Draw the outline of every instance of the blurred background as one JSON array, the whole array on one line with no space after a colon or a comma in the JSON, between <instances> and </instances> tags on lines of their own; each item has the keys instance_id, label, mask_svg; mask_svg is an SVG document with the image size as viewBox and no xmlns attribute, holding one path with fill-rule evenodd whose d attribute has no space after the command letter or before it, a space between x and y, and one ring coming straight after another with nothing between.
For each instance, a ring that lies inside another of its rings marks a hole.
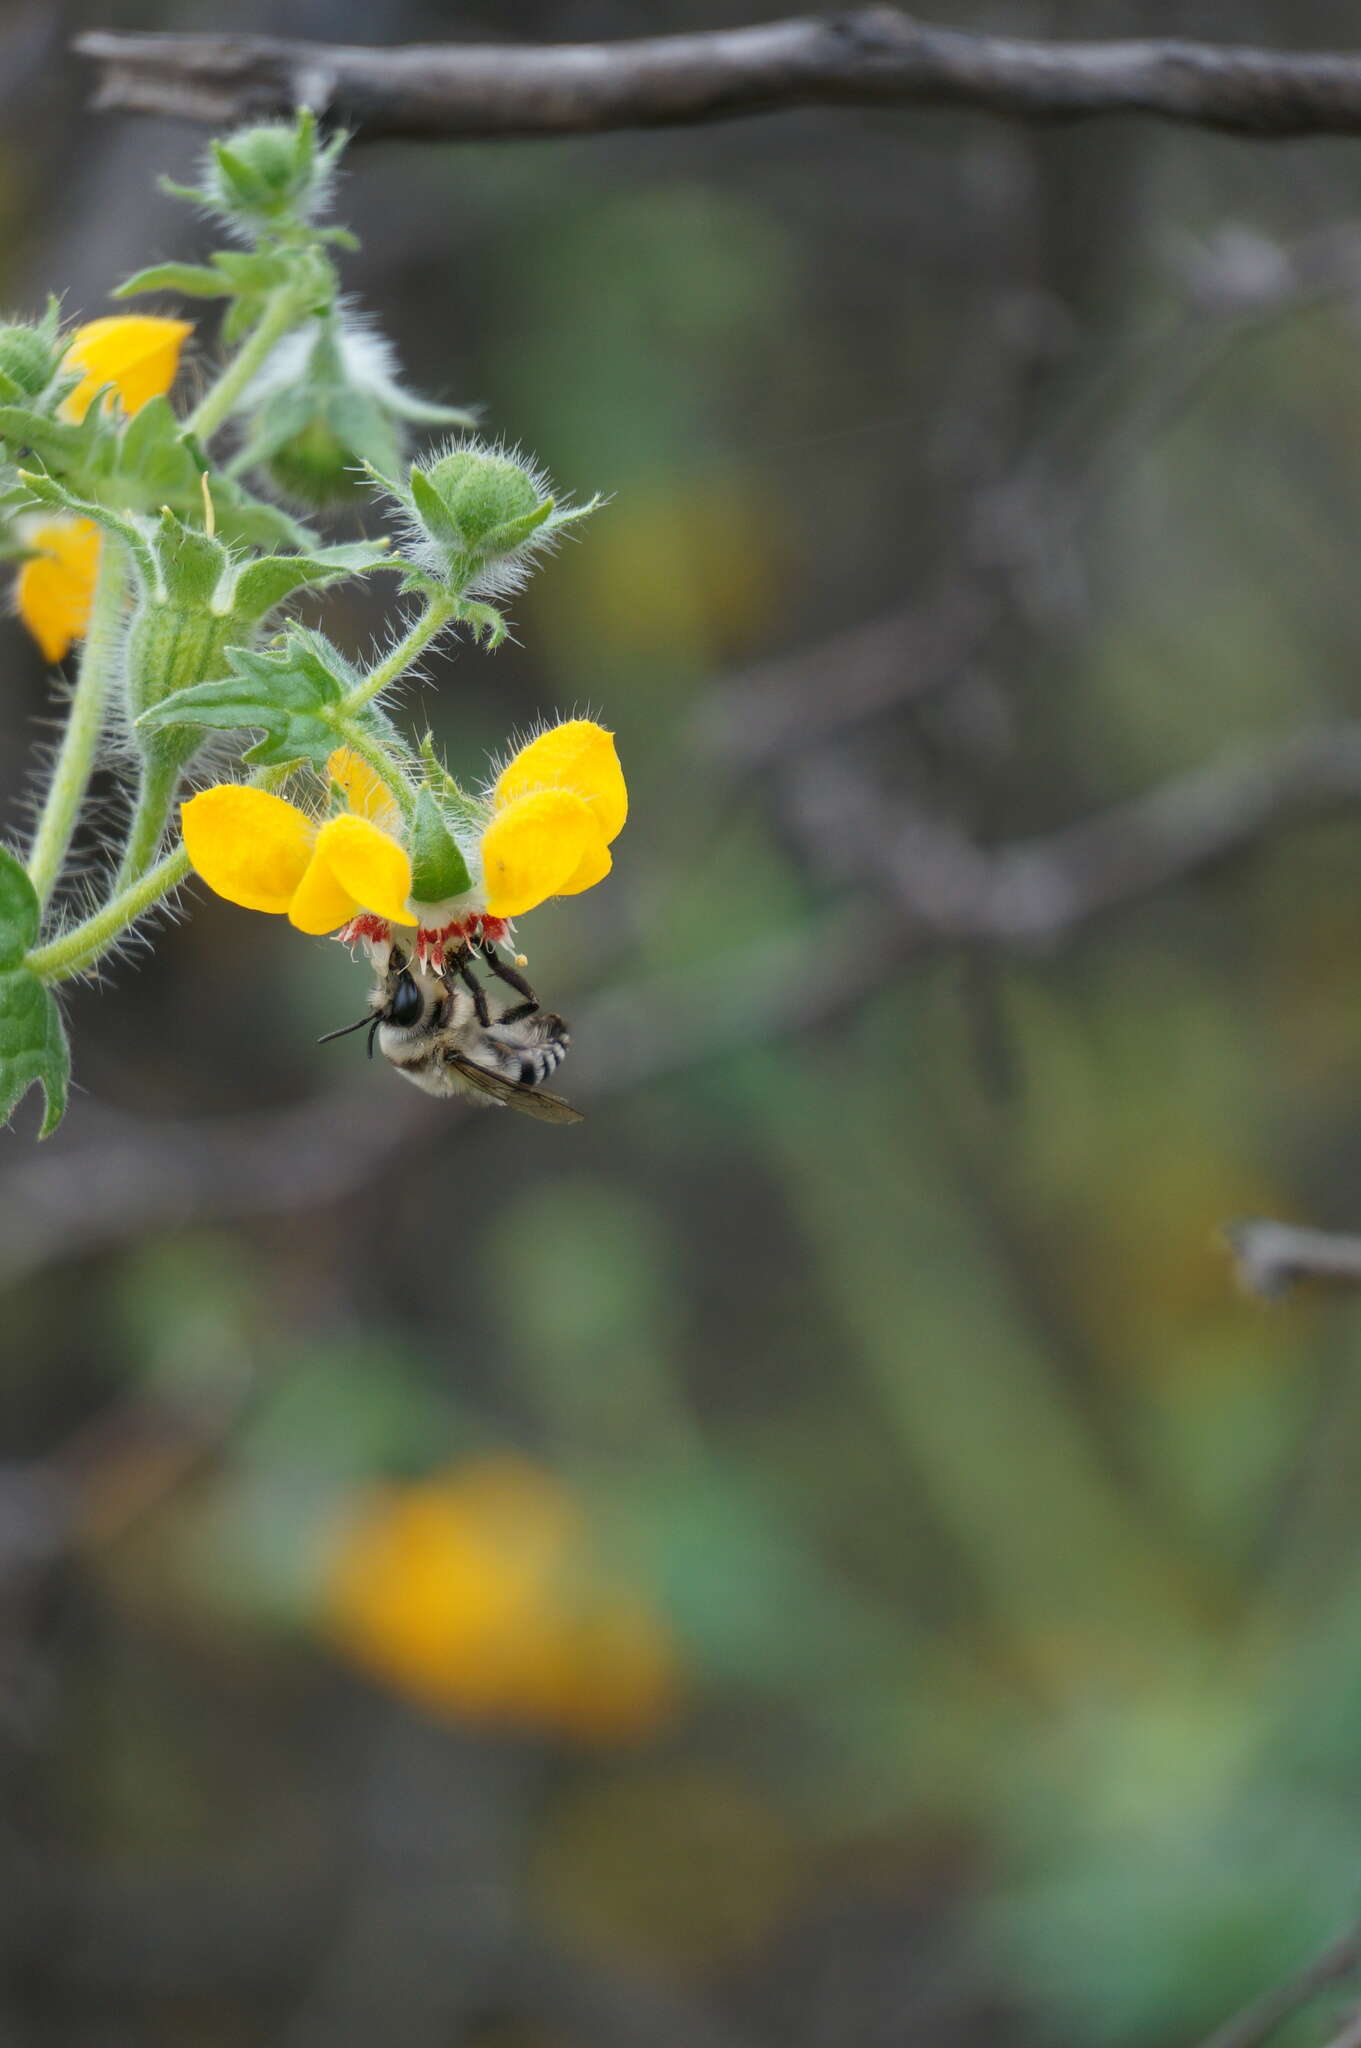
<instances>
[{"instance_id":1,"label":"blurred background","mask_svg":"<svg viewBox=\"0 0 1361 2048\"><path fill-rule=\"evenodd\" d=\"M889 2048L889 2044L1186 2044L1322 1944L1361 1905L1361 1311L1345 1293L1265 1304L1238 1291L1220 1228L1253 1213L1348 1229L1361 1221L1361 973L1356 712L1361 638L1361 157L1348 142L1259 145L1128 121L1046 133L960 116L831 111L577 142L355 148L339 206L365 244L348 273L427 395L476 403L573 493L613 499L516 604L517 646L441 657L413 706L467 774L538 715L585 707L616 730L634 801L611 881L522 924L532 979L575 1028L563 1089L590 1113L579 1131L439 1108L322 1033L361 1009L366 975L340 948L206 899L69 1005L80 1089L65 1129L39 1152L32 1102L0 1152L0 2038L62 2047ZM83 25L255 29L343 40L606 37L778 16L781 5L289 1L84 8L8 2L0 13L0 298L27 314L53 289L84 319L131 268L211 246L153 177L189 177L205 136L189 127L91 114L66 38ZM1354 40L1355 9L1323 0L1140 0L992 7L937 0L937 21L1041 35L1184 34L1304 48ZM52 698L36 652L14 621L1 627L0 792L14 834ZM324 616L356 652L385 630L380 592L340 592ZM1325 2039L1326 2005L1284 2039Z\"/></svg>"}]
</instances>

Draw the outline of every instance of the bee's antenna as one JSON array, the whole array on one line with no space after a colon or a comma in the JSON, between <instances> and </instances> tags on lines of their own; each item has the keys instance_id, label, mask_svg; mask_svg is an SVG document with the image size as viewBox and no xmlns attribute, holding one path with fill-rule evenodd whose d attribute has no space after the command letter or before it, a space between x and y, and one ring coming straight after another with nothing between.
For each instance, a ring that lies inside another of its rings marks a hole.
<instances>
[{"instance_id":1,"label":"bee's antenna","mask_svg":"<svg viewBox=\"0 0 1361 2048\"><path fill-rule=\"evenodd\" d=\"M381 1012L373 1017L368 1035L367 1052L368 1059L372 1060L374 1053L374 1043L379 1027L383 1020L383 1016Z\"/></svg>"},{"instance_id":2,"label":"bee's antenna","mask_svg":"<svg viewBox=\"0 0 1361 2048\"><path fill-rule=\"evenodd\" d=\"M371 1013L366 1013L365 1016L350 1025L324 1035L317 1040L318 1044L330 1042L350 1034L372 1023L376 1026L379 1020L373 1017Z\"/></svg>"}]
</instances>

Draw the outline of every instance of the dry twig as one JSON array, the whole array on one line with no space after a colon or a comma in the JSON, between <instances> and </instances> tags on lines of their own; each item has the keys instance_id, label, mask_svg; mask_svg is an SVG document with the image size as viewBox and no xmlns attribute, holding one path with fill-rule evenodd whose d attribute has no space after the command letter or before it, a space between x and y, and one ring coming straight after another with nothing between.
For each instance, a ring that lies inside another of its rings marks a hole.
<instances>
[{"instance_id":1,"label":"dry twig","mask_svg":"<svg viewBox=\"0 0 1361 2048\"><path fill-rule=\"evenodd\" d=\"M1361 1920L1357 1920L1296 1975L1275 1987L1211 2034L1200 2044L1200 2048L1260 2048L1279 2027L1323 1990L1361 1968ZM1328 2048L1361 2048L1355 2030L1345 2030Z\"/></svg>"},{"instance_id":2,"label":"dry twig","mask_svg":"<svg viewBox=\"0 0 1361 2048\"><path fill-rule=\"evenodd\" d=\"M1224 1236L1232 1253L1239 1282L1247 1291L1269 1298L1279 1297L1302 1278L1315 1278L1351 1286L1361 1285L1361 1237L1296 1226L1269 1219L1249 1219L1224 1226Z\"/></svg>"},{"instance_id":3,"label":"dry twig","mask_svg":"<svg viewBox=\"0 0 1361 2048\"><path fill-rule=\"evenodd\" d=\"M850 875L877 878L909 925L936 936L1026 948L1053 947L1080 925L1198 870L1256 840L1271 826L1361 799L1361 721L1306 730L1278 746L1216 762L1086 821L1039 838L986 849L968 838L953 823L913 811L854 771L821 762L794 786L791 817L800 835L821 861Z\"/></svg>"},{"instance_id":4,"label":"dry twig","mask_svg":"<svg viewBox=\"0 0 1361 2048\"><path fill-rule=\"evenodd\" d=\"M1014 119L1051 122L1130 112L1256 137L1361 133L1361 57L1350 52L1297 54L1175 41L1037 42L939 29L887 7L722 30L603 43L540 46L438 45L384 49L233 35L127 34L96 30L77 36L74 48L101 68L95 105L224 125L309 104L323 117L365 135L435 139L542 136L694 123L809 105L971 108Z\"/></svg>"}]
</instances>

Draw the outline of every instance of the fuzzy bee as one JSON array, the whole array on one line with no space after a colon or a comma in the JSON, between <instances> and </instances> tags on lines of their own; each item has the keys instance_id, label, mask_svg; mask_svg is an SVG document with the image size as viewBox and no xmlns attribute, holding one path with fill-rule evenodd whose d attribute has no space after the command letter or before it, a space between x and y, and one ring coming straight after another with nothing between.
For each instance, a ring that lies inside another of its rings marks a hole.
<instances>
[{"instance_id":1,"label":"fuzzy bee","mask_svg":"<svg viewBox=\"0 0 1361 2048\"><path fill-rule=\"evenodd\" d=\"M530 985L484 941L475 949L466 943L446 956L443 970L435 972L394 944L369 998L369 1013L318 1042L324 1043L367 1027L369 1057L376 1045L400 1075L441 1099L460 1096L511 1107L544 1121L562 1124L582 1122L581 1112L541 1085L563 1061L571 1040L562 1018L542 1010ZM518 994L521 1000L493 1016L485 990L472 970L474 958Z\"/></svg>"}]
</instances>

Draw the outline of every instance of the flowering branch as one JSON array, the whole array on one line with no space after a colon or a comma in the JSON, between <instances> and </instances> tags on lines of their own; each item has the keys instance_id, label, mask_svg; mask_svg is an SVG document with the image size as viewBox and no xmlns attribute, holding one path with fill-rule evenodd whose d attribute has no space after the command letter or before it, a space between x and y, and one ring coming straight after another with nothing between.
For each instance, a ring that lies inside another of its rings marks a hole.
<instances>
[{"instance_id":1,"label":"flowering branch","mask_svg":"<svg viewBox=\"0 0 1361 2048\"><path fill-rule=\"evenodd\" d=\"M107 696L119 656L121 615L126 593L126 567L120 544L111 535L104 540L93 592L89 624L67 722L26 867L40 906L45 907L52 895L71 844L92 773L105 721Z\"/></svg>"},{"instance_id":2,"label":"flowering branch","mask_svg":"<svg viewBox=\"0 0 1361 2048\"><path fill-rule=\"evenodd\" d=\"M811 105L971 108L1012 119L1047 122L1133 113L1239 134L1272 137L1361 133L1361 58L1349 52L1294 53L1176 41L1044 42L939 29L889 6L821 18L811 17L698 33L568 45L445 44L383 49L246 36L85 31L72 46L100 69L94 105L218 124L310 106L322 119L362 135L431 139L533 137L706 122Z\"/></svg>"},{"instance_id":3,"label":"flowering branch","mask_svg":"<svg viewBox=\"0 0 1361 2048\"><path fill-rule=\"evenodd\" d=\"M560 531L595 508L558 503L541 472L516 452L469 436L470 415L405 392L388 346L343 298L332 252L355 244L345 228L322 226L344 137L323 138L306 110L288 123L251 127L210 146L198 188L168 187L226 225L233 243L202 264L154 264L123 283L119 297L154 291L226 302L221 375L183 421L168 400L189 322L168 316L111 315L63 335L56 301L38 323L0 323L0 549L21 561L17 610L51 661L86 641L67 727L28 865L0 842L0 1123L36 1083L45 1094L44 1136L63 1117L71 1062L55 987L89 970L193 871L228 902L287 917L299 932L366 943L385 980L378 1023L395 1016L405 1036L380 1047L433 1094L455 1094L471 1074L485 1096L564 1124L579 1113L536 1087L565 1055L567 1031L494 948L512 917L604 879L628 802L611 735L589 719L549 727L511 757L490 794L468 794L432 747L403 739L378 701L455 622L495 647L509 630L491 600L516 590ZM362 673L318 630L269 622L297 592L392 565L424 603L384 657ZM116 774L135 756L135 801L103 903L66 930L51 913L102 744ZM400 523L401 556L385 537L335 545L257 490L273 488L313 513L353 500L366 477ZM246 742L245 770L183 798L186 775L215 732ZM521 999L494 1015L469 963L473 947ZM407 446L414 426L454 428L457 437L411 461ZM430 1025L412 1060L394 1057L419 1013ZM430 979L401 984L400 1017L390 983L408 958ZM240 443L224 464L210 446L229 426ZM177 812L183 839L162 851ZM443 981L446 946L459 989ZM277 793L297 777L297 801Z\"/></svg>"}]
</instances>

